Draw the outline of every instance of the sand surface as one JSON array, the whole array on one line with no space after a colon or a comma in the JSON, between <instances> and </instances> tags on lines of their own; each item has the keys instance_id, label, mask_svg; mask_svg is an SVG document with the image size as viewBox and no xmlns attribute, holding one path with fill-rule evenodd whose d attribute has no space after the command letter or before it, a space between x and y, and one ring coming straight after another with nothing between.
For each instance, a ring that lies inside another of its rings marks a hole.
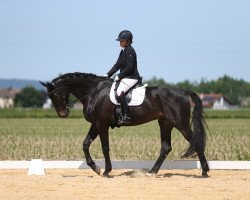
<instances>
[{"instance_id":1,"label":"sand surface","mask_svg":"<svg viewBox=\"0 0 250 200\"><path fill-rule=\"evenodd\" d=\"M111 178L105 178L97 175L90 170L82 169L67 169L65 170L46 170L46 176L27 176L27 170L0 170L0 199L3 200L35 200L47 200L82 199L86 200L91 199L100 199L104 200L121 199L136 200L141 199L145 200L150 199L164 200L183 199L187 200L192 199L232 199L237 200L250 199L250 170L211 170L209 174L210 178L200 178L201 170L160 170L157 176L151 177L146 176L146 171L140 170L113 170L111 174Z\"/></svg>"}]
</instances>

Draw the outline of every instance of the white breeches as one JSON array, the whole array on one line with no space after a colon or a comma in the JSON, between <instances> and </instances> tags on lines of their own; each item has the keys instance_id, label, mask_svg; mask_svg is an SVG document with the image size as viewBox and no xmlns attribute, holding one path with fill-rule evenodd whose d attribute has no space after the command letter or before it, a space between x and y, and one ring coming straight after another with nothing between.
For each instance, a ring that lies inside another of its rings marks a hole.
<instances>
[{"instance_id":1,"label":"white breeches","mask_svg":"<svg viewBox=\"0 0 250 200\"><path fill-rule=\"evenodd\" d=\"M126 92L138 82L138 80L136 79L122 78L124 79L121 79L119 86L117 89L117 95L120 96L123 91L125 93Z\"/></svg>"}]
</instances>

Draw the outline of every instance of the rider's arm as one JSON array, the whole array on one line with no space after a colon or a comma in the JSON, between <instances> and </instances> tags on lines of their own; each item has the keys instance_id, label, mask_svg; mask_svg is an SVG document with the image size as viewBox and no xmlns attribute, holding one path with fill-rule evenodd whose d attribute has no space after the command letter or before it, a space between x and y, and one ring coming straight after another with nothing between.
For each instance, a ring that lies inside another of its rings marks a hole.
<instances>
[{"instance_id":1,"label":"rider's arm","mask_svg":"<svg viewBox=\"0 0 250 200\"><path fill-rule=\"evenodd\" d=\"M110 77L120 69L120 62L122 55L123 52L121 51L118 58L117 62L115 64L107 74L108 74L108 77Z\"/></svg>"},{"instance_id":2,"label":"rider's arm","mask_svg":"<svg viewBox=\"0 0 250 200\"><path fill-rule=\"evenodd\" d=\"M121 79L132 74L134 70L136 58L134 57L136 56L135 52L131 49L127 49L126 53L125 51L126 64L126 68L123 70L122 70L120 74L118 74L119 79Z\"/></svg>"}]
</instances>

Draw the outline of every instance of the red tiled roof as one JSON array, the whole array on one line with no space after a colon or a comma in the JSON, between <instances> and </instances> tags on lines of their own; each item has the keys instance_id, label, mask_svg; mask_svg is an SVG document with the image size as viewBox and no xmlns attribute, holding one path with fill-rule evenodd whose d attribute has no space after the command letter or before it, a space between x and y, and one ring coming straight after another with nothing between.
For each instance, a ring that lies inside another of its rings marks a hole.
<instances>
[{"instance_id":1,"label":"red tiled roof","mask_svg":"<svg viewBox=\"0 0 250 200\"><path fill-rule=\"evenodd\" d=\"M210 93L212 94L206 93L201 93L203 94L199 94L199 96L201 99L204 106L208 107L212 106L215 101L221 99L223 97L229 104L233 104L234 103L230 101L227 97L220 93Z\"/></svg>"}]
</instances>

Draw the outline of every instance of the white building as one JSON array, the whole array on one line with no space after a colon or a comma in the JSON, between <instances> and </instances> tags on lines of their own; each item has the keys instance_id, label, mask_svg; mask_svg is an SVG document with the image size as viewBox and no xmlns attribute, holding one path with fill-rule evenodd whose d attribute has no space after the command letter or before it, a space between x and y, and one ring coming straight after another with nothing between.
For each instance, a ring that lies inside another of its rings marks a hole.
<instances>
[{"instance_id":1,"label":"white building","mask_svg":"<svg viewBox=\"0 0 250 200\"><path fill-rule=\"evenodd\" d=\"M220 110L235 109L239 108L239 106L232 103L228 98L221 94L200 94L200 97L202 101L203 106L209 108L215 109L216 110Z\"/></svg>"},{"instance_id":2,"label":"white building","mask_svg":"<svg viewBox=\"0 0 250 200\"><path fill-rule=\"evenodd\" d=\"M20 93L20 90L11 88L12 89L0 89L0 108L9 108L14 106L14 100L15 96L19 91Z\"/></svg>"},{"instance_id":3,"label":"white building","mask_svg":"<svg viewBox=\"0 0 250 200\"><path fill-rule=\"evenodd\" d=\"M48 98L44 104L43 105L43 109L50 109L52 107L52 103L51 99Z\"/></svg>"}]
</instances>

